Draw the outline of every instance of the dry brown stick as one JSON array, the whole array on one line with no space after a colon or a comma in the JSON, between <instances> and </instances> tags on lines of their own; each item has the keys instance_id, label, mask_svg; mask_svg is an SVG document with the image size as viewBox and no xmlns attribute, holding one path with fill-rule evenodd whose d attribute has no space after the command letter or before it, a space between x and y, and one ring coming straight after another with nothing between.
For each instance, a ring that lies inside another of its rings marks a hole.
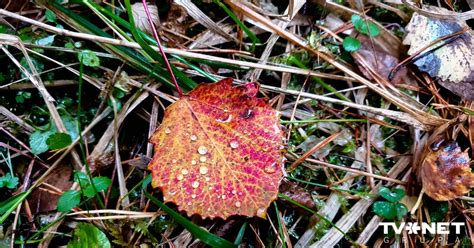
<instances>
[{"instance_id":1,"label":"dry brown stick","mask_svg":"<svg viewBox=\"0 0 474 248\"><path fill-rule=\"evenodd\" d=\"M44 84L46 88L53 87L58 87L65 86L76 85L79 83L77 82L78 81L66 79L68 80L58 80L44 81ZM6 87L0 87L0 91L13 90L19 90L32 89L36 87L30 83L16 83Z\"/></svg>"},{"instance_id":2,"label":"dry brown stick","mask_svg":"<svg viewBox=\"0 0 474 248\"><path fill-rule=\"evenodd\" d=\"M314 153L322 148L327 145L336 138L343 132L341 131L338 132L333 134L323 140L314 146L309 150L306 152L291 164L287 169L288 172L293 170L296 169L297 166L303 162L310 156Z\"/></svg>"}]
</instances>

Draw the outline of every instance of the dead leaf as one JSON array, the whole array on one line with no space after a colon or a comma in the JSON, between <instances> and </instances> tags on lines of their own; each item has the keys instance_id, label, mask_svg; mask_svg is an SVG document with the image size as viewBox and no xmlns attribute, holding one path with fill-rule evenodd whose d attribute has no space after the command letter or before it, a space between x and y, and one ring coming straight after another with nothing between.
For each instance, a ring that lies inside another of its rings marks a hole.
<instances>
[{"instance_id":1,"label":"dead leaf","mask_svg":"<svg viewBox=\"0 0 474 248\"><path fill-rule=\"evenodd\" d=\"M253 83L232 87L232 79L226 79L214 84L202 84L167 108L162 123L150 140L155 146L155 154L149 168L152 172L152 186L161 188L166 202L175 202L180 210L185 210L188 215L198 214L205 218L219 217L225 219L232 215L256 216L265 217L267 207L277 197L278 187L283 175L282 167L284 159L281 150L283 146L283 137L279 121L279 114L268 105L264 99L256 98L258 91L258 85Z\"/></svg>"},{"instance_id":2,"label":"dead leaf","mask_svg":"<svg viewBox=\"0 0 474 248\"><path fill-rule=\"evenodd\" d=\"M412 19L406 28L408 33L403 42L411 47L407 53L411 55L427 47L430 49L417 56L414 63L421 70L427 72L431 76L440 79L441 85L467 100L474 100L474 45L473 32L471 29L456 38L446 40L429 47L432 42L438 39L455 33L461 31L468 26L465 22L452 20L444 20L427 17L414 12ZM451 14L456 13L445 9L431 6L427 6L425 9L431 12L443 14Z\"/></svg>"},{"instance_id":3,"label":"dead leaf","mask_svg":"<svg viewBox=\"0 0 474 248\"><path fill-rule=\"evenodd\" d=\"M44 213L57 210L57 202L61 194L55 194L38 189L35 189L32 193L28 198L28 199L33 216L38 213ZM60 190L65 191L71 188L72 184L70 179L72 172L72 168L66 164L62 164L52 171L45 181L45 183L51 185ZM45 187L49 190L50 188Z\"/></svg>"},{"instance_id":4,"label":"dead leaf","mask_svg":"<svg viewBox=\"0 0 474 248\"><path fill-rule=\"evenodd\" d=\"M446 201L454 199L469 192L470 188L474 187L474 175L471 171L470 164L470 159L467 152L462 152L460 148L456 142L452 141L453 142L444 142L439 145L432 147L424 159L421 166L421 180L426 194L435 200L440 201Z\"/></svg>"},{"instance_id":5,"label":"dead leaf","mask_svg":"<svg viewBox=\"0 0 474 248\"><path fill-rule=\"evenodd\" d=\"M391 69L398 65L400 61L398 58L390 54L384 50L379 46L377 42L372 43L369 37L361 35L357 37L361 42L362 46L357 52L358 56L354 56L355 61L358 66L359 70L369 79L373 79L372 75L367 71L366 66L370 67L386 80L391 82L394 84L415 85L417 84L414 78L410 75L408 67L403 67L398 70L393 79L389 81L389 76Z\"/></svg>"},{"instance_id":6,"label":"dead leaf","mask_svg":"<svg viewBox=\"0 0 474 248\"><path fill-rule=\"evenodd\" d=\"M169 11L168 10L168 15L163 23L163 27L170 32L166 35L171 35L177 44L181 44L186 41L182 36L186 36L186 32L192 24L191 19L187 17L189 16L185 8L173 2Z\"/></svg>"},{"instance_id":7,"label":"dead leaf","mask_svg":"<svg viewBox=\"0 0 474 248\"><path fill-rule=\"evenodd\" d=\"M132 12L133 17L135 22L136 28L140 29L140 30L149 34L152 34L152 28L146 14L146 12L142 3L143 2L137 2L131 6ZM155 26L158 26L160 22L159 19L158 10L156 6L151 4L148 4L148 8L151 18L153 21Z\"/></svg>"},{"instance_id":8,"label":"dead leaf","mask_svg":"<svg viewBox=\"0 0 474 248\"><path fill-rule=\"evenodd\" d=\"M280 192L288 197L294 201L297 202L302 205L308 207L306 208L314 209L316 206L310 193L304 188L300 186L296 183L289 181L283 181L283 182L280 187ZM294 206L294 204L291 205Z\"/></svg>"}]
</instances>

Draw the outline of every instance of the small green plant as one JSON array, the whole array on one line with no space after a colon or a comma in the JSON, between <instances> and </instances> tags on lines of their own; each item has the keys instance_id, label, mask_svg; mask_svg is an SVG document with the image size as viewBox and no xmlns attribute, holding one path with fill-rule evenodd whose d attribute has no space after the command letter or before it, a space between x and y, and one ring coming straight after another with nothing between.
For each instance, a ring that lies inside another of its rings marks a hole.
<instances>
[{"instance_id":1,"label":"small green plant","mask_svg":"<svg viewBox=\"0 0 474 248\"><path fill-rule=\"evenodd\" d=\"M62 115L61 118L69 134L57 132L57 129L52 121L50 123L40 127L34 132L30 135L29 142L32 153L37 155L50 150L61 149L71 144L73 140L78 137L78 129L77 122L72 116L66 115Z\"/></svg>"},{"instance_id":2,"label":"small green plant","mask_svg":"<svg viewBox=\"0 0 474 248\"><path fill-rule=\"evenodd\" d=\"M374 37L379 35L380 31L378 27L372 22L367 20L364 20L361 16L357 15L352 15L351 20L352 23L355 29L359 32L365 35L368 35Z\"/></svg>"},{"instance_id":3,"label":"small green plant","mask_svg":"<svg viewBox=\"0 0 474 248\"><path fill-rule=\"evenodd\" d=\"M57 210L64 213L68 212L72 209L80 204L82 197L88 200L95 196L96 192L100 192L106 190L110 186L112 182L110 178L106 177L93 177L91 181L85 173L81 172L75 172L74 177L74 181L79 183L81 190L69 190L64 192L61 196L58 201Z\"/></svg>"},{"instance_id":4,"label":"small green plant","mask_svg":"<svg viewBox=\"0 0 474 248\"><path fill-rule=\"evenodd\" d=\"M401 220L408 212L407 207L403 204L399 202L406 194L404 190L400 188L395 189L391 190L385 187L381 187L379 190L379 195L387 201L378 201L373 204L373 211L379 216L384 218L388 220L395 220L393 219Z\"/></svg>"},{"instance_id":5,"label":"small green plant","mask_svg":"<svg viewBox=\"0 0 474 248\"><path fill-rule=\"evenodd\" d=\"M107 248L111 247L110 242L104 232L103 232L93 224L85 223L79 223L75 229L73 237L69 242L67 246L69 248L95 247L100 247Z\"/></svg>"},{"instance_id":6,"label":"small green plant","mask_svg":"<svg viewBox=\"0 0 474 248\"><path fill-rule=\"evenodd\" d=\"M5 187L11 189L15 189L17 186L19 182L19 178L14 176L13 168L9 151L7 151L7 155L5 156L2 151L0 154L3 160L7 165L9 169L10 172L8 174L7 172L5 176L0 177L0 188L4 188Z\"/></svg>"},{"instance_id":7,"label":"small green plant","mask_svg":"<svg viewBox=\"0 0 474 248\"><path fill-rule=\"evenodd\" d=\"M96 53L92 51L88 50L83 50L78 54L78 58L80 62L81 60L83 64L87 66L96 68L96 67L100 66L100 60Z\"/></svg>"},{"instance_id":8,"label":"small green plant","mask_svg":"<svg viewBox=\"0 0 474 248\"><path fill-rule=\"evenodd\" d=\"M348 36L344 38L343 43L343 48L348 52L353 52L359 50L361 46L361 42L358 39Z\"/></svg>"},{"instance_id":9,"label":"small green plant","mask_svg":"<svg viewBox=\"0 0 474 248\"><path fill-rule=\"evenodd\" d=\"M378 27L372 22L363 19L361 16L357 15L352 15L351 20L355 30L362 34L367 35L374 37L380 34L380 31ZM357 39L350 36L348 36L344 38L343 43L343 47L346 51L351 52L353 52L359 50L361 46L361 42Z\"/></svg>"},{"instance_id":10,"label":"small green plant","mask_svg":"<svg viewBox=\"0 0 474 248\"><path fill-rule=\"evenodd\" d=\"M18 103L24 103L26 99L30 99L31 98L31 94L30 92L20 91L18 92L17 93L17 94L15 98L15 101Z\"/></svg>"}]
</instances>

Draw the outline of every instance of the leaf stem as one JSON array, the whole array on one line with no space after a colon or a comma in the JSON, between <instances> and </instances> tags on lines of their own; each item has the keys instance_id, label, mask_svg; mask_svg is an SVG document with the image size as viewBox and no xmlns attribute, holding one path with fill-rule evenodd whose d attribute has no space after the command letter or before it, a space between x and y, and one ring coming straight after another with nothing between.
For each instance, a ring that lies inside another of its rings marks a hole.
<instances>
[{"instance_id":1,"label":"leaf stem","mask_svg":"<svg viewBox=\"0 0 474 248\"><path fill-rule=\"evenodd\" d=\"M151 29L152 29L154 38L155 38L158 47L165 63L168 71L169 71L172 81L176 88L178 92L180 99L184 95L181 89L178 84L174 74L171 68L171 66L164 52L158 35L153 21L149 11L148 6L146 2L146 0L142 0L142 3L146 13L148 21L149 21Z\"/></svg>"}]
</instances>

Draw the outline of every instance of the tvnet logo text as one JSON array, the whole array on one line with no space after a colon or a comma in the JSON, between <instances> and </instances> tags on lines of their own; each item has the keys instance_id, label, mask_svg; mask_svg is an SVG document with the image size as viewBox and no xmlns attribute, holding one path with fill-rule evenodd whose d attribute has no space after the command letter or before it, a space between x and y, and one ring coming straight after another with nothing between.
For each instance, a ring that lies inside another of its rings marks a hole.
<instances>
[{"instance_id":1,"label":"tvnet logo text","mask_svg":"<svg viewBox=\"0 0 474 248\"><path fill-rule=\"evenodd\" d=\"M394 222L381 222L378 227L383 226L383 233L388 235L390 226L397 235L401 234L404 230L408 232L408 234L450 234L450 227L454 227L455 234L461 234L461 227L466 225L462 222L444 222L430 223L430 224L422 222L420 226L418 222L402 222L398 225Z\"/></svg>"}]
</instances>

